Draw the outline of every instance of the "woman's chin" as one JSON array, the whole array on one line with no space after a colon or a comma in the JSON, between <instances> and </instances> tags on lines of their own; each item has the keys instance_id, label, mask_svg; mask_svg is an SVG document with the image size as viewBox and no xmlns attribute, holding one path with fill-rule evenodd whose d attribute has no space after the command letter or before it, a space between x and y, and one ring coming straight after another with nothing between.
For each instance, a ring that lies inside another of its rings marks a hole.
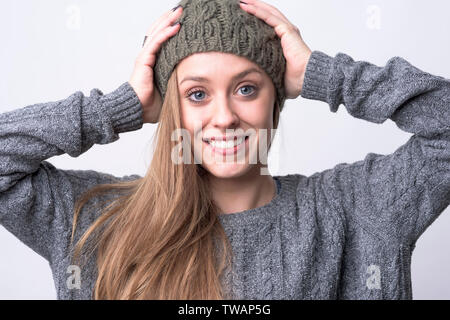
<instances>
[{"instance_id":1,"label":"woman's chin","mask_svg":"<svg viewBox=\"0 0 450 320\"><path fill-rule=\"evenodd\" d=\"M204 166L207 171L212 175L219 178L229 178L241 176L251 169L249 164L240 164L234 163L226 164L228 163L224 163L222 164L213 164Z\"/></svg>"}]
</instances>

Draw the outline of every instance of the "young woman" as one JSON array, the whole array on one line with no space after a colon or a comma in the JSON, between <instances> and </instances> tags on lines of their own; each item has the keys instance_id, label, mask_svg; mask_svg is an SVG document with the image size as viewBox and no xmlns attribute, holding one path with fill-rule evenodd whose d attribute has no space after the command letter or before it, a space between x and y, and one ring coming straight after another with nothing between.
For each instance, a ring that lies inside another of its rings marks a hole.
<instances>
[{"instance_id":1,"label":"young woman","mask_svg":"<svg viewBox=\"0 0 450 320\"><path fill-rule=\"evenodd\" d=\"M179 7L164 14L150 29L130 80L108 95L94 88L88 98L78 91L64 100L33 105L0 115L0 223L50 263L60 299L412 299L410 265L415 241L450 203L450 80L420 70L399 57L391 58L383 68L340 53L332 57L320 51L311 51L302 39L299 31L279 10L260 0L247 0L245 4L232 0L182 0ZM264 171L264 159L253 146L269 145L285 100L299 97L327 102L334 113L342 103L352 116L375 123L391 119L403 130L415 134L389 156L370 153L362 160L351 164L344 163L307 177L300 174L272 177ZM117 177L102 172L58 169L45 160L64 153L77 157L96 144L110 143L119 139L119 133L140 129L144 123L158 123L156 146L151 164L144 178L137 175ZM181 141L183 161L177 163ZM242 153L245 161L234 161ZM174 135L180 128L186 135Z\"/></svg>"}]
</instances>

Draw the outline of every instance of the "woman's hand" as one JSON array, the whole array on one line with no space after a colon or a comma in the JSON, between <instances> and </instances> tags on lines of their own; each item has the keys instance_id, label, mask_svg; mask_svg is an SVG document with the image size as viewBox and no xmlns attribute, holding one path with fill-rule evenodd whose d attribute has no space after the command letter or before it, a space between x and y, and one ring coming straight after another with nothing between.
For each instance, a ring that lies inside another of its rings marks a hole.
<instances>
[{"instance_id":1,"label":"woman's hand","mask_svg":"<svg viewBox=\"0 0 450 320\"><path fill-rule=\"evenodd\" d=\"M154 23L146 33L147 38L144 46L137 58L135 62L135 66L129 83L137 94L143 108L143 123L157 123L162 105L162 99L160 94L154 86L154 77L153 68L156 61L156 54L163 43L178 32L180 28L180 24L172 25L181 15L183 8L179 6L175 11L169 10Z\"/></svg>"},{"instance_id":2,"label":"woman's hand","mask_svg":"<svg viewBox=\"0 0 450 320\"><path fill-rule=\"evenodd\" d=\"M241 1L240 6L243 10L255 16L264 21L269 25L273 27L277 35L280 37L284 55L287 63L284 83L285 81L286 98L291 99L295 99L300 95L302 87L307 63L312 52L302 39L299 29L294 25L276 8L262 1L256 0L245 0L246 5Z\"/></svg>"}]
</instances>

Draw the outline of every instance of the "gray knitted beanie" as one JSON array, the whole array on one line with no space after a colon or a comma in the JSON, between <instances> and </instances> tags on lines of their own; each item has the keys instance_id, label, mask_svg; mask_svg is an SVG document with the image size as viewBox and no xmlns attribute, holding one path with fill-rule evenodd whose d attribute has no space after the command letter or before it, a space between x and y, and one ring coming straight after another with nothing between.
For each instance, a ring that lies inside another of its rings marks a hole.
<instances>
[{"instance_id":1,"label":"gray knitted beanie","mask_svg":"<svg viewBox=\"0 0 450 320\"><path fill-rule=\"evenodd\" d=\"M182 0L178 3L183 7L182 15L178 20L182 25L176 34L163 43L157 54L154 69L155 84L160 93L163 101L166 93L167 84L173 70L180 60L194 53L214 51L234 54L245 57L260 66L272 80L277 92L276 100L281 111L285 103L284 76L286 63L280 40L273 28L260 19L246 12L239 7L239 0Z\"/></svg>"}]
</instances>

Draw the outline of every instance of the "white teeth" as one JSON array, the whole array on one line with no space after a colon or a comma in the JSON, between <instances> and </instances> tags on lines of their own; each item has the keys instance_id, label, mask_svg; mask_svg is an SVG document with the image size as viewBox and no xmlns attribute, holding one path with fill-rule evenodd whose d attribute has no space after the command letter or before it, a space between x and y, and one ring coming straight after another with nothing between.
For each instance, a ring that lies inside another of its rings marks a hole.
<instances>
[{"instance_id":1,"label":"white teeth","mask_svg":"<svg viewBox=\"0 0 450 320\"><path fill-rule=\"evenodd\" d=\"M241 137L242 138L237 138L236 140L222 141L217 141L213 140L207 141L214 147L224 149L228 148L232 148L240 144L246 139Z\"/></svg>"}]
</instances>

